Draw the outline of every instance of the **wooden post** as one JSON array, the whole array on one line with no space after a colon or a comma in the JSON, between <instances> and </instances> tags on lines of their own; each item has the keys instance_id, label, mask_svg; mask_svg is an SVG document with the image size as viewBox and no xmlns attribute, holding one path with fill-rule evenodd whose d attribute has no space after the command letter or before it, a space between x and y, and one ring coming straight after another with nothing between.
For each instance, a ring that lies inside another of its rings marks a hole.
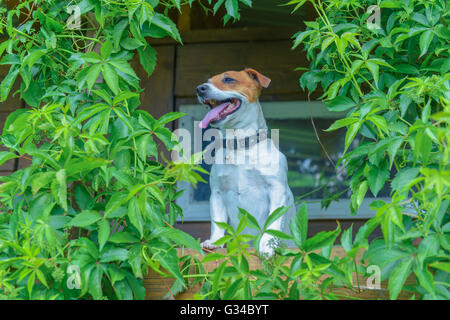
<instances>
[{"instance_id":1,"label":"wooden post","mask_svg":"<svg viewBox=\"0 0 450 320\"><path fill-rule=\"evenodd\" d=\"M188 4L181 7L181 14L180 12L178 13L177 26L180 32L190 31L191 29L191 8Z\"/></svg>"}]
</instances>

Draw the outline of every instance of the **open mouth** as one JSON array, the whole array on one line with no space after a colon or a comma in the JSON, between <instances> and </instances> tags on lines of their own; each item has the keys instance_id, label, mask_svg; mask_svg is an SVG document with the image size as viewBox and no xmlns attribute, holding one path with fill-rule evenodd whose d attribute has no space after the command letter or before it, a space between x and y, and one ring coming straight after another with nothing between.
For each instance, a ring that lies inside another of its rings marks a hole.
<instances>
[{"instance_id":1,"label":"open mouth","mask_svg":"<svg viewBox=\"0 0 450 320\"><path fill-rule=\"evenodd\" d=\"M236 98L231 98L224 100L220 101L211 99L202 101L204 104L209 106L211 109L205 116L199 124L200 128L205 128L212 122L216 122L224 119L231 114L238 110L241 104L240 100Z\"/></svg>"}]
</instances>

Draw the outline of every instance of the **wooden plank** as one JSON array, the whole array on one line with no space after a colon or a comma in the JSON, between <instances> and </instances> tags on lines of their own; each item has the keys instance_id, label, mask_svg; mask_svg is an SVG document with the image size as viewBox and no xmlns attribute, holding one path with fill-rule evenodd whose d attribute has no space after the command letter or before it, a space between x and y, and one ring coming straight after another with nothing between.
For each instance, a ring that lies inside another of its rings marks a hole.
<instances>
[{"instance_id":1,"label":"wooden plank","mask_svg":"<svg viewBox=\"0 0 450 320\"><path fill-rule=\"evenodd\" d=\"M276 95L298 93L299 89L298 81L300 73L293 70L297 67L306 66L306 57L298 50L291 50L291 41L274 41L269 42L229 43L203 44L193 44L180 47L177 51L177 63L175 93L177 97L191 97L195 96L195 90L196 86L204 82L213 75L229 70L241 70L247 67L254 68L270 78L272 81L269 87L263 91L263 95Z\"/></svg>"},{"instance_id":2,"label":"wooden plank","mask_svg":"<svg viewBox=\"0 0 450 320\"><path fill-rule=\"evenodd\" d=\"M182 12L178 14L177 21L177 26L179 31L182 32L186 32L191 30L191 6L189 5L185 5L180 8Z\"/></svg>"},{"instance_id":3,"label":"wooden plank","mask_svg":"<svg viewBox=\"0 0 450 320\"><path fill-rule=\"evenodd\" d=\"M241 28L202 29L198 29L180 32L181 37L184 44L215 43L226 42L237 42L260 41L289 40L296 32L300 31L300 27L243 27ZM165 38L148 40L151 45L176 44L176 41L168 37Z\"/></svg>"},{"instance_id":4,"label":"wooden plank","mask_svg":"<svg viewBox=\"0 0 450 320\"><path fill-rule=\"evenodd\" d=\"M10 112L23 107L24 105L24 101L20 98L20 94L13 95L20 87L20 80L19 82L20 77L18 77L12 88L6 101L0 103L0 112ZM2 76L1 78L0 76L0 83L3 79Z\"/></svg>"},{"instance_id":5,"label":"wooden plank","mask_svg":"<svg viewBox=\"0 0 450 320\"><path fill-rule=\"evenodd\" d=\"M141 94L141 104L140 108L149 112L156 120L166 113L174 111L174 92L173 94L174 82L175 54L175 47L171 45L153 47L157 50L157 64L150 78L140 64L137 56L132 60L132 65L138 76L141 80L140 85L144 90ZM163 145L163 143L155 138L159 152L167 159L170 159L170 154ZM174 123L170 123L165 126L171 129L174 129Z\"/></svg>"},{"instance_id":6,"label":"wooden plank","mask_svg":"<svg viewBox=\"0 0 450 320\"><path fill-rule=\"evenodd\" d=\"M151 113L153 117L158 118L164 114L174 110L173 99L174 76L175 58L175 47L169 45L153 47L157 50L157 65L150 79L139 63L136 58L133 65L141 81L140 86L145 89L141 95L141 108Z\"/></svg>"}]
</instances>

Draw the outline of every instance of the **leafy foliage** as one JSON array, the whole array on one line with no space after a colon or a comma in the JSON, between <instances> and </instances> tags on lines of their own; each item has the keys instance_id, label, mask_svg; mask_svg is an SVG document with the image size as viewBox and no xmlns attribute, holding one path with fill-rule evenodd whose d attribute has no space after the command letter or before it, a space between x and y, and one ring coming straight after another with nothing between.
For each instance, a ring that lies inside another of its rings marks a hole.
<instances>
[{"instance_id":1,"label":"leafy foliage","mask_svg":"<svg viewBox=\"0 0 450 320\"><path fill-rule=\"evenodd\" d=\"M407 277L414 272L417 282L413 289L421 297L427 299L448 299L449 273L448 265L449 261L449 190L450 186L449 145L450 80L449 19L450 5L448 1L427 1L413 0L391 1L347 1L293 0L288 3L298 9L308 1L314 8L319 18L305 22L307 29L294 35L294 47L302 44L311 62L309 70L301 75L300 85L311 92L319 90L330 111L347 111L347 116L336 121L328 130L346 127L345 147L346 152L357 134L362 135L362 142L339 160L347 166L352 191L351 210L355 215L369 189L375 197L386 184L391 188L391 201L376 200L371 206L377 215L365 226L368 236L379 225L385 238L368 244L367 237L360 246L367 248L366 259L382 268L382 279L389 279L390 298L395 299L401 290ZM376 4L381 11L380 25L368 24L368 19L374 13L367 8Z\"/></svg>"},{"instance_id":2,"label":"leafy foliage","mask_svg":"<svg viewBox=\"0 0 450 320\"><path fill-rule=\"evenodd\" d=\"M304 299L322 299L333 300L343 298L353 298L348 295L352 290L355 294L358 289L352 282L354 272L364 273L364 268L356 269L355 259L359 248L359 240L351 241L351 229L346 230L341 237L341 241L347 253L344 257L331 256L332 250L341 231L339 224L334 231L320 232L312 237L307 238L308 224L308 218L305 203L299 207L296 217L290 223L291 236L283 233L261 228L254 217L244 210L240 209L240 222L235 231L229 224L221 224L229 233L214 244L219 245L226 244L226 252L221 253L217 252L207 254L201 261L190 256L185 256L184 279L185 286L191 286L201 282L202 288L197 297L201 299L289 299L293 300ZM272 258L262 257L258 254L259 246L258 240L266 233L270 233L282 241L290 241L295 243L296 248L287 247L285 242L276 244L276 253ZM182 289L181 282L176 281L170 292L175 293ZM205 264L214 261L217 267L205 273ZM254 236L244 233L247 228L255 229L259 232ZM261 262L262 268L250 268L251 261ZM285 214L286 208L282 207L272 214ZM249 243L252 239L255 250L251 250ZM364 239L359 232L356 238ZM341 291L344 287L348 291ZM189 280L194 277L193 281Z\"/></svg>"},{"instance_id":3,"label":"leafy foliage","mask_svg":"<svg viewBox=\"0 0 450 320\"><path fill-rule=\"evenodd\" d=\"M0 31L6 38L0 45L1 65L9 65L9 72L0 85L0 101L6 100L15 81L20 82L18 93L30 107L10 113L4 127L0 143L10 151L0 152L0 165L10 159L18 157L32 161L29 166L1 179L0 192L1 203L0 222L0 296L7 299L142 299L146 296L142 280L149 267L181 279L175 247L184 246L200 251L199 242L188 235L171 227L182 211L175 201L182 193L175 188L178 180L186 180L195 183L201 179L198 173L202 168L186 163L166 161L158 151L157 145L170 151L179 147L176 138L166 125L184 114L170 113L156 119L140 108L139 78L130 62L135 54L150 77L156 65L156 51L147 42L147 38L168 36L181 43L180 33L167 14L168 10L194 1L118 1L100 0L60 1L26 0L12 8L1 8ZM227 10L233 7L230 16L237 17L236 1L226 1ZM78 270L80 274L73 274L70 270Z\"/></svg>"}]
</instances>

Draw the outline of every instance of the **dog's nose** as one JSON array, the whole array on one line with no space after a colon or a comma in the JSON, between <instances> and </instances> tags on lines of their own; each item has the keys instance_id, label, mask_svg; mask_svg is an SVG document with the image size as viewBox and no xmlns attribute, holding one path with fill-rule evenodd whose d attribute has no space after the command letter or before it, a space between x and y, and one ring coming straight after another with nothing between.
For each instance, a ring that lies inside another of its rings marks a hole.
<instances>
[{"instance_id":1,"label":"dog's nose","mask_svg":"<svg viewBox=\"0 0 450 320\"><path fill-rule=\"evenodd\" d=\"M201 95L202 94L203 94L208 90L208 86L205 84L201 84L203 85L199 85L196 90L197 90L197 93Z\"/></svg>"}]
</instances>

